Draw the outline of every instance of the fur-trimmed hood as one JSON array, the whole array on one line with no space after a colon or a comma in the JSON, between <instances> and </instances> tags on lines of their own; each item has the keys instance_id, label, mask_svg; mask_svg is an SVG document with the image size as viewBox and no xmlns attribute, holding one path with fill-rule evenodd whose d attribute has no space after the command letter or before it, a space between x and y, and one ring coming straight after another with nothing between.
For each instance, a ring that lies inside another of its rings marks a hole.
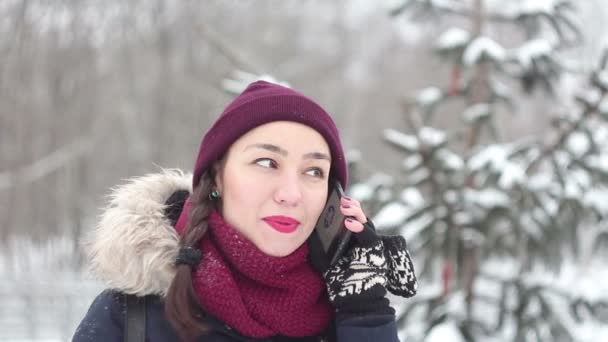
<instances>
[{"instance_id":1,"label":"fur-trimmed hood","mask_svg":"<svg viewBox=\"0 0 608 342\"><path fill-rule=\"evenodd\" d=\"M145 295L154 294L164 296L175 274L174 263L177 254L179 237L170 221L165 215L166 201L175 191L186 190L192 192L192 175L175 169L130 179L126 184L113 188L109 198L109 202L95 228L83 243L84 252L88 260L90 271L110 288L129 294Z\"/></svg>"}]
</instances>

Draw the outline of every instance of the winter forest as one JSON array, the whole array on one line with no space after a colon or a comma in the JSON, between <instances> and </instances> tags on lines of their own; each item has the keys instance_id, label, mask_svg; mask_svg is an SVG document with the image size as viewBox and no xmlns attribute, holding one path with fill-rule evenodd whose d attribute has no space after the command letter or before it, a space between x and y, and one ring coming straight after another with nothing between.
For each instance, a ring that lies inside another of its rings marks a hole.
<instances>
[{"instance_id":1,"label":"winter forest","mask_svg":"<svg viewBox=\"0 0 608 342\"><path fill-rule=\"evenodd\" d=\"M103 285L89 275L78 244L94 226L110 188L130 178L172 167L191 171L200 138L230 99L253 80L264 79L291 85L310 95L333 114L348 153L351 181L347 192L362 202L366 212L381 232L405 236L419 277L419 293L411 299L392 297L402 341L448 342L475 341L608 341L608 58L608 8L604 0L449 0L223 1L131 0L0 0L0 303L0 341L67 341Z\"/></svg>"}]
</instances>

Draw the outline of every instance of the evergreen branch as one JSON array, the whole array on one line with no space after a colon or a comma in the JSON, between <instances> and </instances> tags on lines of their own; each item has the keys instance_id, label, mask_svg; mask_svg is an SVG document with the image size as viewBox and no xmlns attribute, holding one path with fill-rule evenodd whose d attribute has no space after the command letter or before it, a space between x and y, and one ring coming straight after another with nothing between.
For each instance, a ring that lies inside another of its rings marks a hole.
<instances>
[{"instance_id":1,"label":"evergreen branch","mask_svg":"<svg viewBox=\"0 0 608 342\"><path fill-rule=\"evenodd\" d=\"M404 115L406 123L412 131L416 132L420 130L424 124L422 118L421 120L419 113L415 109L415 104L410 101L404 100L400 102Z\"/></svg>"},{"instance_id":2,"label":"evergreen branch","mask_svg":"<svg viewBox=\"0 0 608 342\"><path fill-rule=\"evenodd\" d=\"M572 134L582 128L587 119L595 113L599 113L599 105L602 101L596 101L595 103L591 103L583 99L579 99L584 105L583 113L580 118L579 118L573 122L568 122L569 126L561 130L557 139L551 144L543 148L540 154L534 159L530 163L526 169L526 174L528 174L537 168L541 161L549 157L563 145ZM606 91L601 94L601 98L605 97ZM605 61L601 62L605 64Z\"/></svg>"}]
</instances>

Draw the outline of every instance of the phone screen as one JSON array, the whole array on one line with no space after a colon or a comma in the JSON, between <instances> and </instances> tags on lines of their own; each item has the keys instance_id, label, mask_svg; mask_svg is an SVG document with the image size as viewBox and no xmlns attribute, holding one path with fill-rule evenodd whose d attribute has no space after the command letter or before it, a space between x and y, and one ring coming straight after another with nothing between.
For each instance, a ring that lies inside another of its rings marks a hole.
<instances>
[{"instance_id":1,"label":"phone screen","mask_svg":"<svg viewBox=\"0 0 608 342\"><path fill-rule=\"evenodd\" d=\"M311 248L312 257L316 259L318 265L317 268L321 268L324 271L338 261L344 252L350 239L351 232L344 227L344 223L345 217L340 210L340 200L344 193L339 182L335 181L332 186L326 205L319 218L315 227L314 231L311 235L309 243Z\"/></svg>"}]
</instances>

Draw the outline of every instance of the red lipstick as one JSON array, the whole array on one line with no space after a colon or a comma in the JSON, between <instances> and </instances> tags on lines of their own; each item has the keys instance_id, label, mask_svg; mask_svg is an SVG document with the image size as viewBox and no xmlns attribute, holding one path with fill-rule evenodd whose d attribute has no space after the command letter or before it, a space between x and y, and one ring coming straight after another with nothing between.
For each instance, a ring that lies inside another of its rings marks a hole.
<instances>
[{"instance_id":1,"label":"red lipstick","mask_svg":"<svg viewBox=\"0 0 608 342\"><path fill-rule=\"evenodd\" d=\"M299 221L291 217L285 216L269 216L262 219L274 229L282 233L291 233L295 231L300 224Z\"/></svg>"}]
</instances>

